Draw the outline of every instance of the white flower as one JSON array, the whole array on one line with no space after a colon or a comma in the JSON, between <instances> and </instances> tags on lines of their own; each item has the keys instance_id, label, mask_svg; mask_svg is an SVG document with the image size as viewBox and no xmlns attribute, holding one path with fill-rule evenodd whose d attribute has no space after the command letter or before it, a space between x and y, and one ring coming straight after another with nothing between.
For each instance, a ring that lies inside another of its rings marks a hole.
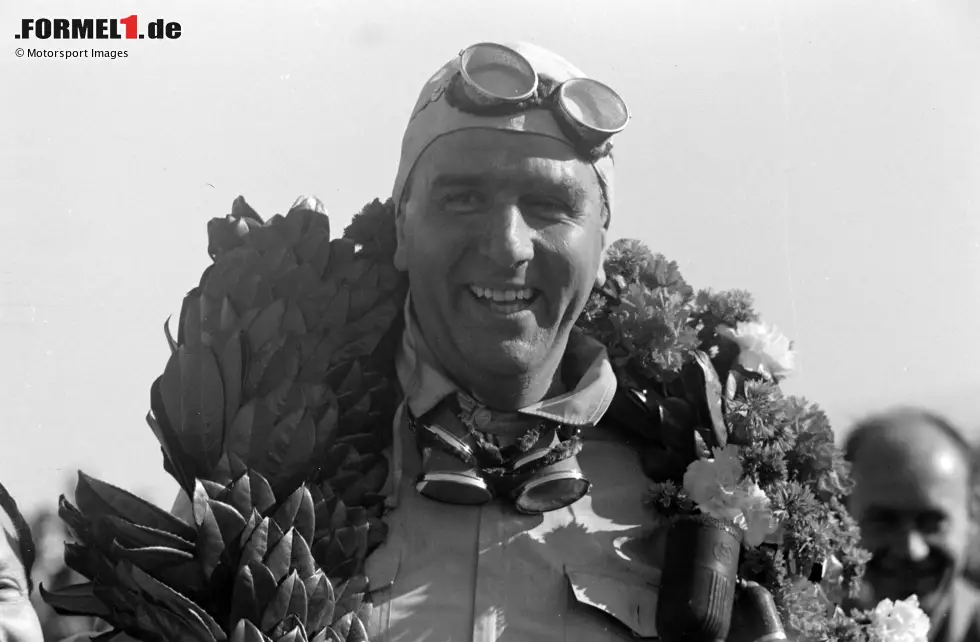
<instances>
[{"instance_id":1,"label":"white flower","mask_svg":"<svg viewBox=\"0 0 980 642\"><path fill-rule=\"evenodd\" d=\"M744 530L744 542L753 547L760 545L768 535L775 532L778 526L770 508L770 500L757 484L747 480L739 481L743 472L738 457L738 448L729 444L725 449L714 448L714 459L699 459L689 465L684 476L683 485L689 496L703 513L732 522Z\"/></svg>"},{"instance_id":2,"label":"white flower","mask_svg":"<svg viewBox=\"0 0 980 642\"><path fill-rule=\"evenodd\" d=\"M714 448L714 459L698 459L691 463L685 472L683 484L690 497L699 504L708 504L726 489L733 489L738 483L743 471L739 461L737 447L729 445L724 449Z\"/></svg>"},{"instance_id":3,"label":"white flower","mask_svg":"<svg viewBox=\"0 0 980 642\"><path fill-rule=\"evenodd\" d=\"M756 547L763 543L769 535L776 531L779 524L775 519L770 508L770 501L766 494L753 482L748 488L737 491L743 493L740 499L741 509L741 515L735 518L734 522L745 531L744 539L747 546Z\"/></svg>"},{"instance_id":4,"label":"white flower","mask_svg":"<svg viewBox=\"0 0 980 642\"><path fill-rule=\"evenodd\" d=\"M745 370L757 373L768 379L786 377L795 371L795 355L792 342L775 328L759 322L741 322L735 329L725 326L718 326L718 332L738 344L740 351L738 362Z\"/></svg>"},{"instance_id":5,"label":"white flower","mask_svg":"<svg viewBox=\"0 0 980 642\"><path fill-rule=\"evenodd\" d=\"M872 615L872 629L883 642L927 642L930 625L928 617L920 608L917 596L913 595L907 599L893 602L889 599L885 599L878 603Z\"/></svg>"}]
</instances>

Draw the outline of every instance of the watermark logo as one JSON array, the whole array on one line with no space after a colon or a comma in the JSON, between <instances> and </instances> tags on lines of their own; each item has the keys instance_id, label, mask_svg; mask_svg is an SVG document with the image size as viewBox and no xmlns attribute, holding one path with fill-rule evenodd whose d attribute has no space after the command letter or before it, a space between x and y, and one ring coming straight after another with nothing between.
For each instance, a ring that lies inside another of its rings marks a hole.
<instances>
[{"instance_id":1,"label":"watermark logo","mask_svg":"<svg viewBox=\"0 0 980 642\"><path fill-rule=\"evenodd\" d=\"M123 18L22 18L20 32L15 34L14 38L20 40L98 40L131 39L174 40L180 38L182 31L180 23L157 18L149 21L143 26L136 14Z\"/></svg>"}]
</instances>

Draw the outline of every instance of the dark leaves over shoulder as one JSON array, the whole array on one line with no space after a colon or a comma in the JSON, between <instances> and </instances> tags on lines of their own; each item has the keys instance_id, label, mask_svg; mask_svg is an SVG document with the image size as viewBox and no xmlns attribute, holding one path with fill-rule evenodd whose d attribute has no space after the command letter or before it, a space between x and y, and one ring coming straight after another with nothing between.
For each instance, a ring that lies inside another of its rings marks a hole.
<instances>
[{"instance_id":1,"label":"dark leaves over shoulder","mask_svg":"<svg viewBox=\"0 0 980 642\"><path fill-rule=\"evenodd\" d=\"M344 237L353 241L360 246L363 253L377 258L394 256L397 240L393 201L389 199L383 204L379 199L375 199L354 216L351 222L344 231Z\"/></svg>"}]
</instances>

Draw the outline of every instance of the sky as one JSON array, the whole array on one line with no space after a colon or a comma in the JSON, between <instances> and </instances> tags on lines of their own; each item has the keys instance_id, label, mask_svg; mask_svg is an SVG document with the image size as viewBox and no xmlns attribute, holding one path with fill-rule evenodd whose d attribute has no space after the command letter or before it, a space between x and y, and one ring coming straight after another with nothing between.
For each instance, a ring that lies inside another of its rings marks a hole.
<instances>
[{"instance_id":1,"label":"sky","mask_svg":"<svg viewBox=\"0 0 980 642\"><path fill-rule=\"evenodd\" d=\"M163 470L159 447L145 422L151 386L169 357L162 327L208 264L206 221L225 214L241 194L264 216L285 212L296 197L312 193L326 203L337 235L363 203L390 195L404 126L422 83L444 63L472 42L527 40L554 50L622 94L632 111L631 124L617 140L617 200L611 238L636 237L676 262L692 286L751 290L761 315L795 341L801 368L783 389L818 403L842 436L860 416L894 404L918 404L938 410L980 437L980 124L980 9L968 0L722 0L572 1L350 0L270 2L169 0L92 0L82 5L65 0L0 2L0 88L0 360L0 480L29 509L54 504L80 469L169 507L177 487ZM23 17L123 17L180 22L181 38L167 41L15 41ZM22 48L126 50L126 58L17 58L13 49Z\"/></svg>"}]
</instances>

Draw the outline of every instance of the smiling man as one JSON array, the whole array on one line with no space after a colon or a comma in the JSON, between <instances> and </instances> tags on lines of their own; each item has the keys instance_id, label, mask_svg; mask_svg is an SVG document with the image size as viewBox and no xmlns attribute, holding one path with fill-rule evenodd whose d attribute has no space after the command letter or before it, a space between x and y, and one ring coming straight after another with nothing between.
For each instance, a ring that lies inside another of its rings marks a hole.
<instances>
[{"instance_id":1,"label":"smiling man","mask_svg":"<svg viewBox=\"0 0 980 642\"><path fill-rule=\"evenodd\" d=\"M934 642L964 642L980 640L980 596L962 577L966 562L970 537L975 533L971 518L975 466L971 447L958 431L943 418L918 409L899 409L872 417L858 425L849 436L846 451L852 463L855 485L849 508L862 529L863 546L874 555L866 571L866 578L874 592L874 599L902 599L915 593L932 623L930 640Z\"/></svg>"},{"instance_id":2,"label":"smiling man","mask_svg":"<svg viewBox=\"0 0 980 642\"><path fill-rule=\"evenodd\" d=\"M4 486L0 483L0 642L43 642L43 637L39 620L30 598L33 588L31 574L34 558L34 545L29 526Z\"/></svg>"},{"instance_id":3,"label":"smiling man","mask_svg":"<svg viewBox=\"0 0 980 642\"><path fill-rule=\"evenodd\" d=\"M481 400L494 407L514 410L540 400L550 391L573 326L595 283L603 284L601 257L605 241L605 205L597 173L563 142L540 134L529 135L475 128L439 138L428 147L412 178L412 190L399 219L400 243L396 265L409 271L415 315L438 362L463 386L480 392Z\"/></svg>"},{"instance_id":4,"label":"smiling man","mask_svg":"<svg viewBox=\"0 0 980 642\"><path fill-rule=\"evenodd\" d=\"M463 50L426 83L408 124L393 193L397 226L396 267L407 273L410 285L397 368L404 399L396 419L386 543L367 560L371 589L365 621L370 639L443 642L634 640L653 637L658 571L647 557L653 518L641 502L647 481L628 437L609 426L599 427L617 388L605 349L573 328L594 287L605 283L602 262L612 205L613 166L610 137L625 128L630 116L620 96L553 53L528 45L509 47L486 43Z\"/></svg>"},{"instance_id":5,"label":"smiling man","mask_svg":"<svg viewBox=\"0 0 980 642\"><path fill-rule=\"evenodd\" d=\"M629 123L627 106L611 88L595 81L557 55L535 46L483 43L469 47L444 65L424 86L406 128L392 199L396 206L397 245L394 267L407 274L410 290L404 308L404 328L395 358L401 396L390 449L385 542L366 561L370 587L359 615L370 641L431 642L594 642L654 639L659 564L650 540L659 524L643 502L648 483L633 441L646 426L623 428L606 416L618 386L605 347L573 328L595 286L604 284L603 255L612 207L613 172L612 137ZM190 520L191 506L181 493L174 512Z\"/></svg>"}]
</instances>

